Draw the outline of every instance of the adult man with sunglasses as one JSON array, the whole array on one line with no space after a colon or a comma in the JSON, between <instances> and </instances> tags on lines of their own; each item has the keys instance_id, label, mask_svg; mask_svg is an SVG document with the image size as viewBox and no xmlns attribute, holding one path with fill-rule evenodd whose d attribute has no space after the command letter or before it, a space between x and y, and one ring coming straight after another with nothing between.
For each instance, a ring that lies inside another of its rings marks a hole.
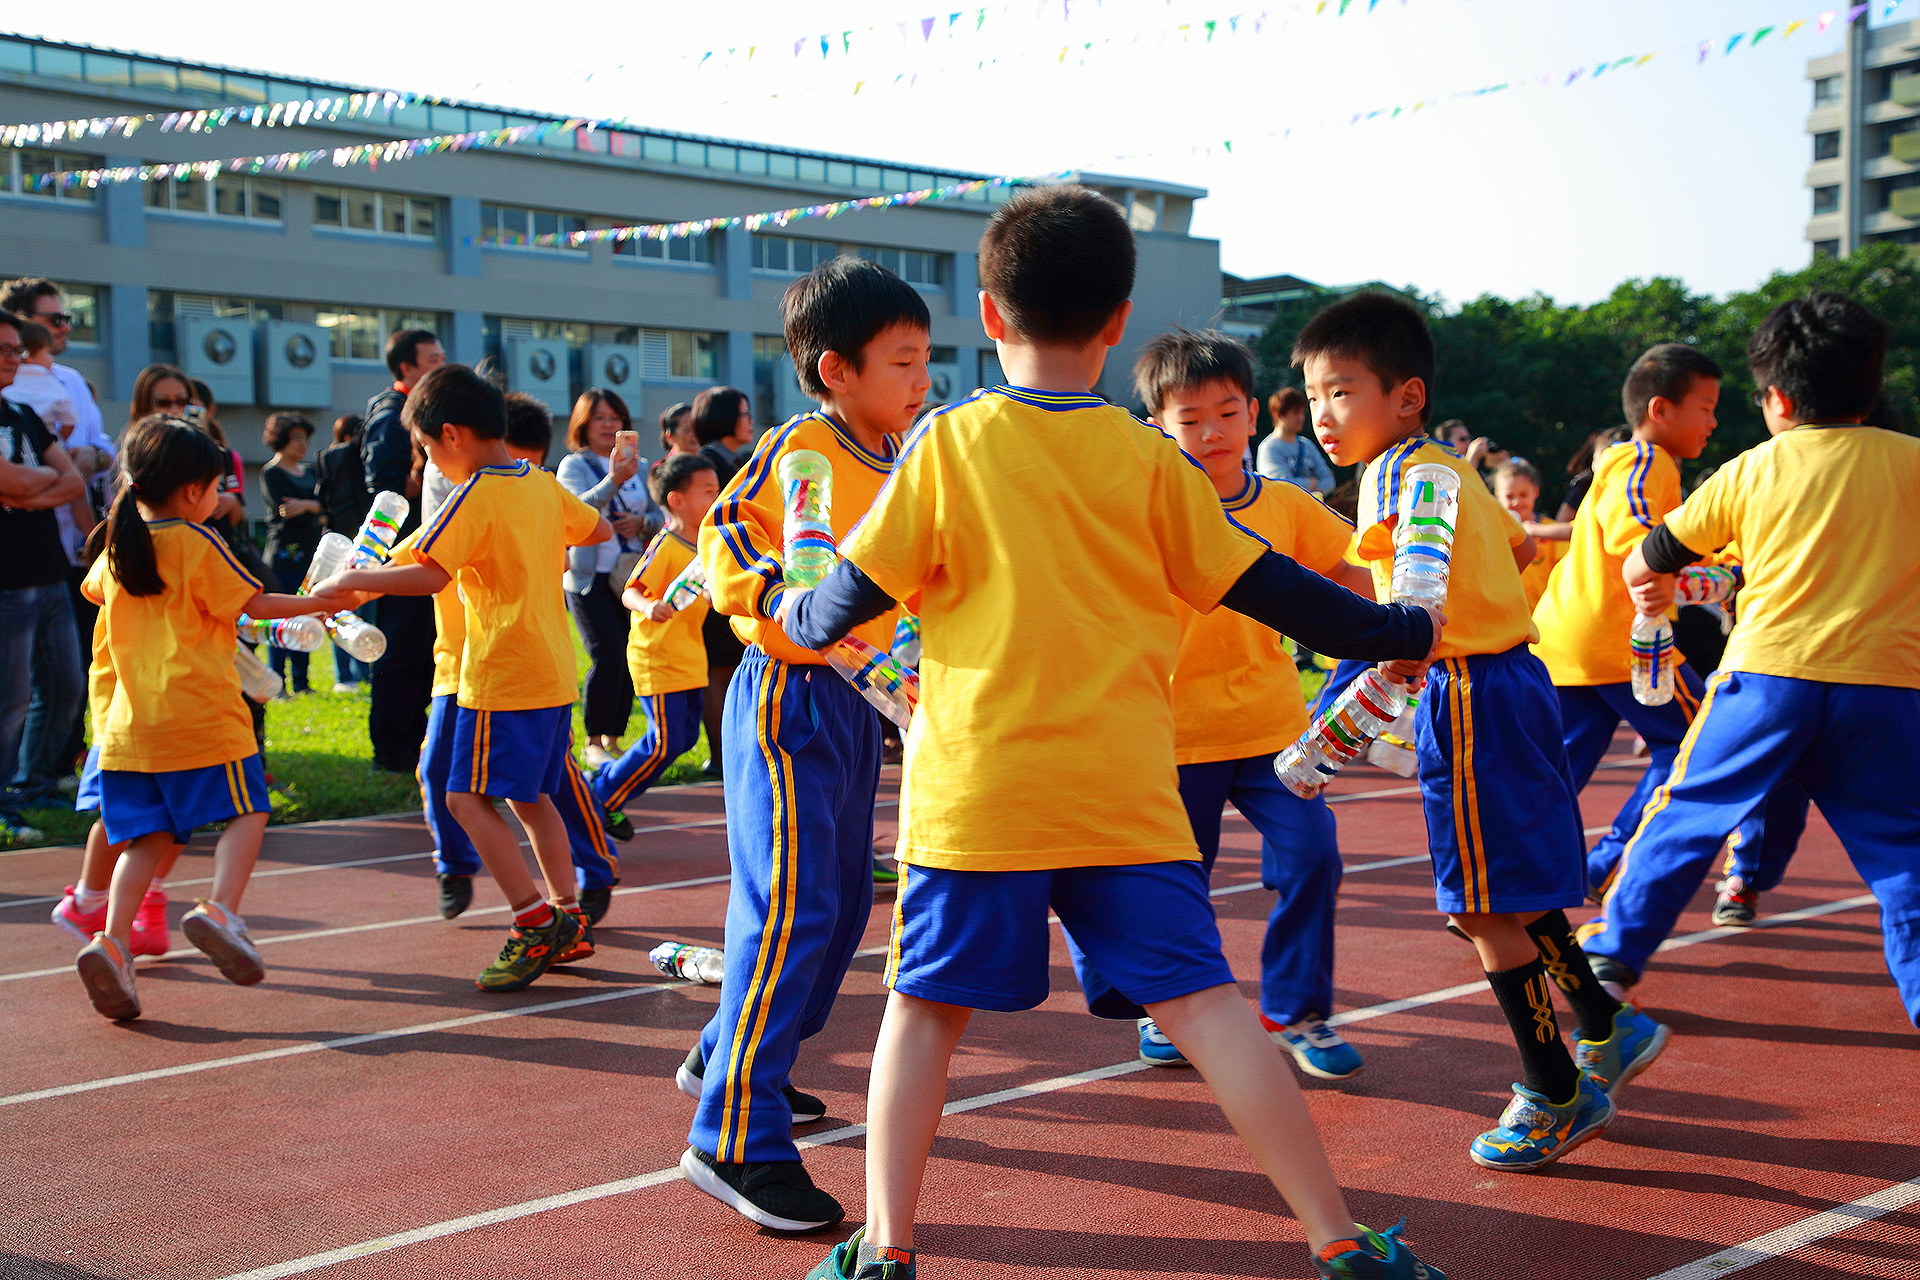
<instances>
[{"instance_id":1,"label":"adult man with sunglasses","mask_svg":"<svg viewBox=\"0 0 1920 1280\"><path fill-rule=\"evenodd\" d=\"M91 389L82 375L56 359L66 351L74 325L74 317L68 310L59 286L46 278L30 277L9 281L0 294L0 309L24 316L46 326L52 337L50 352L56 358L51 367L53 375L65 389L75 411L76 424L64 443L69 454L79 447L104 447L111 457L111 442L104 430L103 419Z\"/></svg>"}]
</instances>

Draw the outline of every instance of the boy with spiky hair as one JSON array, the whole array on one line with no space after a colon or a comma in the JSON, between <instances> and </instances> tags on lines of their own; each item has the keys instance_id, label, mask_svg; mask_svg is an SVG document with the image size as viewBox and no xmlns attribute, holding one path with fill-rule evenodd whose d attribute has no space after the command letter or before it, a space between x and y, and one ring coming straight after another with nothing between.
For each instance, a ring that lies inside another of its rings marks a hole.
<instances>
[{"instance_id":1,"label":"boy with spiky hair","mask_svg":"<svg viewBox=\"0 0 1920 1280\"><path fill-rule=\"evenodd\" d=\"M955 1047L975 1009L1030 1009L1048 996L1050 909L1070 936L1075 964L1145 1011L1200 1070L1259 1163L1299 1217L1324 1276L1435 1277L1396 1236L1360 1229L1345 1204L1293 1079L1239 993L1224 958L1190 824L1175 786L1172 680L1180 633L1179 602L1205 613L1223 602L1326 653L1417 658L1431 651L1438 615L1364 600L1273 552L1226 517L1214 487L1165 434L1092 394L1109 350L1124 337L1136 250L1123 213L1087 187L1059 186L1020 194L995 213L980 244L981 320L1011 381L928 415L914 430L872 510L843 545L845 558L819 588L782 602L783 626L800 645L815 650L916 596L922 621L922 696L907 738L898 858L902 871L886 975L891 991L872 1065L868 1115L868 1224L811 1272L812 1277L912 1278L914 1215Z\"/></svg>"},{"instance_id":2,"label":"boy with spiky hair","mask_svg":"<svg viewBox=\"0 0 1920 1280\"><path fill-rule=\"evenodd\" d=\"M1665 1028L1615 1000L1592 975L1564 912L1585 899L1582 824L1562 742L1558 702L1546 668L1527 646L1536 639L1519 571L1533 558L1532 538L1502 508L1470 465L1426 434L1435 362L1433 341L1421 314L1402 298L1369 291L1322 309L1299 333L1291 358L1303 370L1317 438L1337 465L1361 465L1358 552L1372 563L1377 592L1389 594L1401 489L1409 467L1438 463L1459 476L1459 503L1446 600L1450 622L1430 673L1425 663L1389 663L1388 674L1405 679L1428 678L1417 718L1416 748L1439 907L1474 945L1519 1049L1525 1075L1498 1126L1473 1140L1469 1156L1484 1167L1525 1172L1544 1167L1605 1130L1615 1116L1611 1094L1654 1060L1666 1042ZM1555 1019L1552 984L1564 991L1579 1020L1579 1066L1568 1052Z\"/></svg>"}]
</instances>

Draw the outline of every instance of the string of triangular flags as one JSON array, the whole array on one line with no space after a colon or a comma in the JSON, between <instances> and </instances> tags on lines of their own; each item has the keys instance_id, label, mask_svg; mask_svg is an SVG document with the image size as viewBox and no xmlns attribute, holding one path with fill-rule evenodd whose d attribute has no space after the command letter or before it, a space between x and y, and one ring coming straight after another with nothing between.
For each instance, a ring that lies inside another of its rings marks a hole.
<instances>
[{"instance_id":1,"label":"string of triangular flags","mask_svg":"<svg viewBox=\"0 0 1920 1280\"><path fill-rule=\"evenodd\" d=\"M396 111L418 104L446 104L445 98L393 91L366 91L301 100L220 108L108 116L0 126L0 146L39 146L131 136L144 126L156 126L159 132L208 132L237 123L258 128L286 127L393 117Z\"/></svg>"}]
</instances>

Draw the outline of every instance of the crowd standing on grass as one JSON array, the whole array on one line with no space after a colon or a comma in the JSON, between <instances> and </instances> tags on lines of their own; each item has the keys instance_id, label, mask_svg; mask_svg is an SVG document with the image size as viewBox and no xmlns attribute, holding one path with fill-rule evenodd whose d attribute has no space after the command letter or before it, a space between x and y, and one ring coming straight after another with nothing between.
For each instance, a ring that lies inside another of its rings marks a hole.
<instances>
[{"instance_id":1,"label":"crowd standing on grass","mask_svg":"<svg viewBox=\"0 0 1920 1280\"><path fill-rule=\"evenodd\" d=\"M674 1075L694 1103L681 1169L690 1183L763 1229L817 1232L844 1220L838 1196L813 1182L794 1136L827 1108L795 1084L806 1041L823 1030L871 912L883 721L824 654L918 637L920 696L906 741L887 1001L869 1074L866 1222L810 1272L808 1280L913 1280L917 1208L952 1057L976 1009L1024 1011L1049 996L1049 919L1058 919L1090 1014L1122 1021L1146 1064L1200 1070L1230 1124L1302 1226L1321 1276L1445 1280L1400 1235L1355 1223L1290 1070L1339 1082L1366 1065L1335 1027L1334 932L1341 863L1332 810L1280 784L1275 757L1312 726L1287 640L1339 661L1315 711L1368 671L1420 695L1412 737L1439 917L1478 961L1512 1035L1521 1081L1459 1154L1482 1168L1520 1174L1553 1165L1608 1129L1630 1082L1670 1049L1669 1029L1627 998L1724 848L1715 922L1751 925L1817 803L1881 905L1887 961L1910 1018L1920 1024L1920 904L1909 865L1919 837L1920 442L1882 425L1887 326L1849 297L1817 292L1776 306L1747 347L1770 437L1683 494L1679 472L1714 432L1722 369L1688 345L1658 344L1623 371L1624 428L1594 433L1555 520L1541 519L1541 472L1459 421L1430 425L1446 379L1421 312L1397 296L1362 292L1329 305L1300 330L1290 357L1301 386L1269 402L1278 428L1248 467L1259 407L1249 351L1220 332L1175 329L1147 343L1132 372L1143 419L1093 392L1131 319L1134 235L1110 201L1071 184L1021 193L992 215L980 247L981 318L1009 380L927 413L931 318L918 291L872 261L842 256L795 280L781 299L785 342L813 408L754 440L748 397L718 386L660 416L661 461L642 469L626 403L596 388L577 401L556 476L548 411L456 363L424 329L396 332L386 350L394 381L308 470L306 419L273 415L268 562L232 530L240 474L205 390L168 365L143 371L120 445L92 436L57 370L58 295L15 286L0 317L0 521L17 551L0 569L0 757L30 789L35 753L70 727L77 655L88 654L88 747L75 805L99 814L54 922L84 942L75 965L94 1008L115 1020L141 1014L134 958L167 950L164 876L195 826L223 821L211 891L180 926L235 984L265 975L240 907L267 815L264 756L235 667L234 620L377 607L390 647L373 669L369 730L376 768L418 771L446 918L468 911L482 869L497 883L513 921L477 988L513 992L592 955L634 827L624 811L706 732L723 781L731 878L717 1007ZM1692 644L1663 706L1636 697L1627 638L1637 619L1677 618L1675 576L1701 561L1737 578L1724 645ZM1262 882L1274 892L1251 1009L1224 958L1207 887L1228 803L1261 834ZM1402 495L1436 468L1459 483L1444 609L1393 600ZM347 533L383 489L414 504L390 561L296 588L322 525ZM812 586L789 578L787 466L829 469L834 567ZM1588 849L1577 800L1623 719L1644 738L1650 764L1611 828ZM586 742L572 740L573 625L587 642ZM84 648L67 582L99 617ZM497 800L528 834L530 865ZM646 726L622 748L636 701Z\"/></svg>"}]
</instances>

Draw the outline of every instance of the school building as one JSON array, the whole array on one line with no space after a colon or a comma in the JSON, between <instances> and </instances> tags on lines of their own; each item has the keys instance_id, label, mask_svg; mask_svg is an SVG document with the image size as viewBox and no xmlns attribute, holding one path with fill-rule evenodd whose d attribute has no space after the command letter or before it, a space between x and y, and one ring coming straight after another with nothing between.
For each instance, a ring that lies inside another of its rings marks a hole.
<instances>
[{"instance_id":1,"label":"school building","mask_svg":"<svg viewBox=\"0 0 1920 1280\"><path fill-rule=\"evenodd\" d=\"M1815 255L1844 256L1868 241L1886 240L1920 246L1920 20L1873 27L1864 13L1848 25L1844 49L1806 64L1813 100L1807 124L1812 157L1805 181L1811 195L1811 214L1805 233Z\"/></svg>"},{"instance_id":2,"label":"school building","mask_svg":"<svg viewBox=\"0 0 1920 1280\"><path fill-rule=\"evenodd\" d=\"M633 128L552 129L512 146L357 166L37 191L31 177L58 170L235 157L543 123L551 118L468 103L436 102L383 111L374 119L171 134L150 123L129 137L0 150L0 276L46 275L64 286L78 324L65 359L93 382L111 431L123 424L136 373L151 361L174 362L213 385L231 442L255 463L266 457L258 436L266 413L297 408L317 424L322 445L334 415L357 411L390 380L381 358L385 336L403 326L432 328L455 361L499 358L513 387L541 396L563 423L575 396L588 385L614 388L630 404L646 451L658 452L653 415L717 382L750 390L762 426L806 407L785 357L777 300L791 279L838 252L873 257L923 291L933 317L935 400L952 400L1001 374L978 320L975 248L987 218L1011 193L993 188L959 198L685 239L540 246L527 241L555 233L753 213L960 183L986 174ZM28 123L313 99L366 91L361 87L19 37L0 38L0 123ZM1189 234L1193 207L1205 190L1145 179L1087 173L1072 175L1118 200L1139 236L1140 264L1129 340L1111 357L1101 391L1130 404L1129 368L1140 344L1172 324L1206 325L1220 312L1218 243Z\"/></svg>"}]
</instances>

